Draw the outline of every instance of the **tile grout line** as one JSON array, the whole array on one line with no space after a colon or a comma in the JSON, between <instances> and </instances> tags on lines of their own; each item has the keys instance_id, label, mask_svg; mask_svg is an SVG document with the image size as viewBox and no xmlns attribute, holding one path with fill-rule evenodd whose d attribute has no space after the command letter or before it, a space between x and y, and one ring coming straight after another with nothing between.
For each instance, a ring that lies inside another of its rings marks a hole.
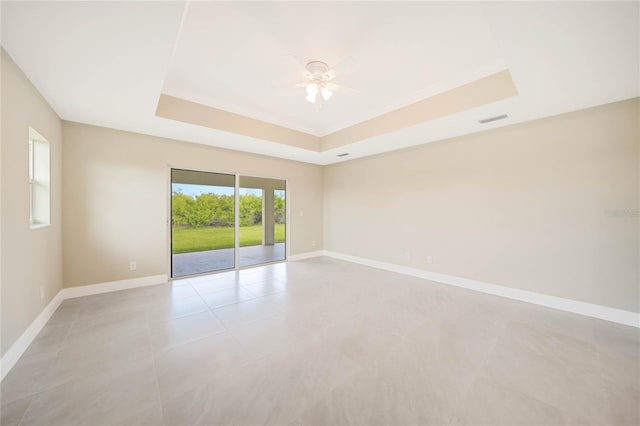
<instances>
[{"instance_id":1,"label":"tile grout line","mask_svg":"<svg viewBox=\"0 0 640 426\"><path fill-rule=\"evenodd\" d=\"M218 317L210 306L204 301L203 297L193 286L187 278L187 285L191 287L204 304L207 309L202 311L194 312L173 318L169 318L158 322L165 323L179 319L183 319L192 316L208 312L214 316L220 323L224 329L223 331L216 332L185 341L181 343L162 349L161 352L165 352L185 345L200 341L213 336L221 334L226 332L232 335L231 331ZM147 325L149 329L149 335L151 340L150 331L150 324L147 316ZM154 357L154 363L155 361L155 352L152 344L152 350ZM230 306L229 304L224 306Z\"/></svg>"},{"instance_id":2,"label":"tile grout line","mask_svg":"<svg viewBox=\"0 0 640 426\"><path fill-rule=\"evenodd\" d=\"M244 346L238 339L236 335L233 331L233 328L224 323L215 312L215 308L211 308L203 299L203 301L210 311L214 316L221 323L225 330L233 341L241 348L242 352L246 354L246 350ZM240 364L243 366L248 365L266 356L272 352L259 357L255 359L249 359L247 356L246 362ZM251 294L255 296L255 294L238 283L234 281L234 285L243 289ZM250 324L258 321L262 318L258 318L254 320L243 324ZM239 301L234 303L222 306L221 307L227 306L231 306L235 304L241 303L243 301ZM278 314L282 314L281 310L282 308L276 304L278 309ZM265 296L257 296L252 299L247 300L256 300ZM202 299L202 295L195 289L194 289L198 294ZM268 317L275 316L273 315L268 315Z\"/></svg>"},{"instance_id":3,"label":"tile grout line","mask_svg":"<svg viewBox=\"0 0 640 426\"><path fill-rule=\"evenodd\" d=\"M70 326L61 343L60 346L56 352L56 357L58 356L61 350L65 348L65 344L67 341L78 320L79 315L77 314L76 314L73 321L71 322L71 326Z\"/></svg>"},{"instance_id":4,"label":"tile grout line","mask_svg":"<svg viewBox=\"0 0 640 426\"><path fill-rule=\"evenodd\" d=\"M202 295L194 287L194 290L202 300L205 305L210 313L220 322L224 329L225 330L215 333L211 334L187 341L180 344L171 347L166 349L167 350L176 348L185 345L200 341L213 336L219 335L223 333L227 333L232 340L240 347L243 353L247 352L246 351L243 345L238 340L232 328L225 324L214 312L216 308L211 308L204 300ZM239 365L241 366L245 366L252 363L256 361L256 359L247 360ZM243 301L238 302L222 306L222 307L229 306L242 302ZM240 285L234 282L235 286L241 287ZM193 288L193 286L189 281L189 285ZM258 321L259 319L250 322ZM248 300L254 300L253 298Z\"/></svg>"},{"instance_id":5,"label":"tile grout line","mask_svg":"<svg viewBox=\"0 0 640 426\"><path fill-rule=\"evenodd\" d=\"M33 398L35 394L30 396L32 397L31 398L28 405L17 424L17 426L22 426L22 425L27 413L33 402Z\"/></svg>"},{"instance_id":6,"label":"tile grout line","mask_svg":"<svg viewBox=\"0 0 640 426\"><path fill-rule=\"evenodd\" d=\"M235 335L231 330L218 316L214 311L214 309L209 306L204 300L202 295L194 287L194 290L202 300L208 308L210 313L220 322L224 329L224 330L230 337L238 346L241 349L242 353L246 355L246 351L243 345L240 343ZM243 366L248 364L248 362L244 362L244 363L239 364ZM240 286L233 279L234 285ZM189 281L189 285L193 288L193 286ZM222 333L216 333L221 334Z\"/></svg>"},{"instance_id":7,"label":"tile grout line","mask_svg":"<svg viewBox=\"0 0 640 426\"><path fill-rule=\"evenodd\" d=\"M154 379L156 394L158 400L161 420L163 425L165 425L164 418L164 412L162 400L160 390L159 388L158 373L156 361L156 355L153 346L153 342L151 334L151 328L150 323L147 312L145 312L145 318L147 334L149 341L153 366ZM146 304L145 309L146 311Z\"/></svg>"},{"instance_id":8,"label":"tile grout line","mask_svg":"<svg viewBox=\"0 0 640 426\"><path fill-rule=\"evenodd\" d=\"M209 306L206 302L203 297L193 286L189 280L188 282L191 287L198 295L207 308L209 313L210 312L213 316L213 317L217 319L225 330L219 333L213 333L215 334L219 334L223 332L227 332L231 337L235 339L233 335L225 323L215 314L214 309ZM206 336L204 337L208 337L210 336ZM199 340L201 339L196 339Z\"/></svg>"},{"instance_id":9,"label":"tile grout line","mask_svg":"<svg viewBox=\"0 0 640 426\"><path fill-rule=\"evenodd\" d=\"M18 426L21 426L27 414L33 403L34 397L51 389L54 389L60 385L46 389L42 389L35 392L29 395L30 399L29 403L18 423ZM77 320L77 315L75 315L73 320L69 322L71 323L68 331L65 334L59 347L56 349L54 357L54 363L57 358L60 352L64 347L64 343L67 339ZM44 324L43 329L48 324ZM52 368L49 365L48 368Z\"/></svg>"}]
</instances>

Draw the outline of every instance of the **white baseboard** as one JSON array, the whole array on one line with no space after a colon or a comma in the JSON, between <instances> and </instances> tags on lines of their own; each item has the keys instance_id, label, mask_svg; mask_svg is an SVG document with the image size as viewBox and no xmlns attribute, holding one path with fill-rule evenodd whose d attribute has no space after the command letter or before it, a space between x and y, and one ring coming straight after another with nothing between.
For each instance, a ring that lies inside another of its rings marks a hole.
<instances>
[{"instance_id":1,"label":"white baseboard","mask_svg":"<svg viewBox=\"0 0 640 426\"><path fill-rule=\"evenodd\" d=\"M46 324L56 310L64 300L79 297L153 285L167 282L168 278L166 274L159 275L95 284L75 287L63 288L57 294L2 357L0 360L0 369L1 375L0 380L1 382L24 353L35 338Z\"/></svg>"},{"instance_id":2,"label":"white baseboard","mask_svg":"<svg viewBox=\"0 0 640 426\"><path fill-rule=\"evenodd\" d=\"M0 380L1 382L14 366L54 313L63 301L62 291L59 291L56 295L47 305L17 340L2 357L0 360Z\"/></svg>"},{"instance_id":3,"label":"white baseboard","mask_svg":"<svg viewBox=\"0 0 640 426\"><path fill-rule=\"evenodd\" d=\"M476 280L433 272L365 258L325 250L322 254L326 256L372 267L402 274L421 278L485 293L574 313L622 324L640 328L640 313L633 312L585 302L569 299L498 285Z\"/></svg>"},{"instance_id":4,"label":"white baseboard","mask_svg":"<svg viewBox=\"0 0 640 426\"><path fill-rule=\"evenodd\" d=\"M168 275L164 274L151 276L95 284L72 287L68 287L61 290L63 296L63 300L91 295L100 294L115 291L130 289L163 283L168 281Z\"/></svg>"},{"instance_id":5,"label":"white baseboard","mask_svg":"<svg viewBox=\"0 0 640 426\"><path fill-rule=\"evenodd\" d=\"M307 252L299 254L294 255L290 255L288 258L289 261L297 261L316 257L320 257L324 255L324 251L320 250L317 251Z\"/></svg>"}]
</instances>

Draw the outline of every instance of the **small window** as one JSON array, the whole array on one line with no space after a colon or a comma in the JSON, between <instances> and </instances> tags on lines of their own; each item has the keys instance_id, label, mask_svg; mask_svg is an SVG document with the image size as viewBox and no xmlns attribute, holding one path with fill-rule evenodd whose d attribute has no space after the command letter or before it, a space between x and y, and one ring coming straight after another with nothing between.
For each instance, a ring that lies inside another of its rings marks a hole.
<instances>
[{"instance_id":1,"label":"small window","mask_svg":"<svg viewBox=\"0 0 640 426\"><path fill-rule=\"evenodd\" d=\"M49 142L36 131L29 127L28 151L29 177L28 181L29 193L29 225L33 229L50 225L50 153Z\"/></svg>"}]
</instances>

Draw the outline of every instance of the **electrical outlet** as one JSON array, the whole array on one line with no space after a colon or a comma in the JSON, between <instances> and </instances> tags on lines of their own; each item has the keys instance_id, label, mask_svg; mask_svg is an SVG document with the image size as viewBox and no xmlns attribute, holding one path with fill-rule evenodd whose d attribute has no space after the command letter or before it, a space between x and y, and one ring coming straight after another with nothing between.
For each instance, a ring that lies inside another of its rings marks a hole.
<instances>
[{"instance_id":1,"label":"electrical outlet","mask_svg":"<svg viewBox=\"0 0 640 426\"><path fill-rule=\"evenodd\" d=\"M426 260L429 265L433 263L433 259L432 256L427 256Z\"/></svg>"},{"instance_id":2,"label":"electrical outlet","mask_svg":"<svg viewBox=\"0 0 640 426\"><path fill-rule=\"evenodd\" d=\"M305 211L301 210L298 212L300 213L300 217L303 217L304 216L304 212Z\"/></svg>"},{"instance_id":3,"label":"electrical outlet","mask_svg":"<svg viewBox=\"0 0 640 426\"><path fill-rule=\"evenodd\" d=\"M41 285L40 290L40 299L43 300L44 298L44 289Z\"/></svg>"},{"instance_id":4,"label":"electrical outlet","mask_svg":"<svg viewBox=\"0 0 640 426\"><path fill-rule=\"evenodd\" d=\"M134 260L129 262L129 270L134 271L137 269L137 262Z\"/></svg>"},{"instance_id":5,"label":"electrical outlet","mask_svg":"<svg viewBox=\"0 0 640 426\"><path fill-rule=\"evenodd\" d=\"M316 245L316 241L314 240L313 239L311 243L312 247L315 247Z\"/></svg>"}]
</instances>

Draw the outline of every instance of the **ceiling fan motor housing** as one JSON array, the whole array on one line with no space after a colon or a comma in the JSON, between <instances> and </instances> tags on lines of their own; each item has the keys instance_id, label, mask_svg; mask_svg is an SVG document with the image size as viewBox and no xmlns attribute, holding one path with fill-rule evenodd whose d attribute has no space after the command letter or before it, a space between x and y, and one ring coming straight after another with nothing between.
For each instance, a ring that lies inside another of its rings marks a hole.
<instances>
[{"instance_id":1,"label":"ceiling fan motor housing","mask_svg":"<svg viewBox=\"0 0 640 426\"><path fill-rule=\"evenodd\" d=\"M306 64L306 68L308 72L308 77L315 81L325 81L329 79L329 75L328 74L329 68L327 64L321 61L312 61Z\"/></svg>"}]
</instances>

